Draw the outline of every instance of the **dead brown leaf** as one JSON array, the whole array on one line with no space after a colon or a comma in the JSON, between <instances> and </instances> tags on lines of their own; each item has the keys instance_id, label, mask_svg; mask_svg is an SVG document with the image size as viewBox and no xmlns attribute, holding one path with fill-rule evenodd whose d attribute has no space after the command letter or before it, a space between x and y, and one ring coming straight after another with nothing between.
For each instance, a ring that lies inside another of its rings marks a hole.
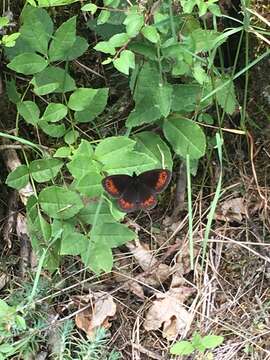
<instances>
[{"instance_id":1,"label":"dead brown leaf","mask_svg":"<svg viewBox=\"0 0 270 360\"><path fill-rule=\"evenodd\" d=\"M244 199L240 197L231 199L228 200L223 202L220 206L215 215L215 219L222 221L235 222L233 221L241 222L243 217L244 216L241 216L246 214L246 208L244 203Z\"/></svg>"},{"instance_id":2,"label":"dead brown leaf","mask_svg":"<svg viewBox=\"0 0 270 360\"><path fill-rule=\"evenodd\" d=\"M115 315L116 311L116 305L111 295L100 292L97 292L90 295L81 296L76 298L77 301L79 301L79 307L82 308L89 304L89 307L77 314L75 318L75 322L78 328L82 330L91 338L94 334L96 329L101 326L105 328L109 328L111 326L110 322L111 318Z\"/></svg>"},{"instance_id":3,"label":"dead brown leaf","mask_svg":"<svg viewBox=\"0 0 270 360\"><path fill-rule=\"evenodd\" d=\"M148 285L155 286L162 284L171 274L173 270L171 267L165 264L161 263L153 256L153 252L145 245L137 241L135 245L130 242L127 246L142 269L146 272L152 269L156 266L153 272L148 276L143 275L138 277L140 281Z\"/></svg>"},{"instance_id":4,"label":"dead brown leaf","mask_svg":"<svg viewBox=\"0 0 270 360\"><path fill-rule=\"evenodd\" d=\"M188 312L183 305L184 301L194 292L194 289L187 287L182 286L178 288L172 288L167 292L163 294L157 294L156 297L157 298L146 314L146 318L144 324L144 328L148 331L152 330L156 330L162 327L162 333L163 337L169 340L173 339L184 331L191 320L191 316Z\"/></svg>"},{"instance_id":5,"label":"dead brown leaf","mask_svg":"<svg viewBox=\"0 0 270 360\"><path fill-rule=\"evenodd\" d=\"M175 269L176 267L177 272L182 274L183 275L188 273L191 271L190 254L189 244L190 243L186 242L179 251L178 256L177 254ZM193 254L195 259L200 250L200 248L198 245L194 245L193 248ZM195 244L196 241L196 238L194 236L193 240Z\"/></svg>"}]
</instances>

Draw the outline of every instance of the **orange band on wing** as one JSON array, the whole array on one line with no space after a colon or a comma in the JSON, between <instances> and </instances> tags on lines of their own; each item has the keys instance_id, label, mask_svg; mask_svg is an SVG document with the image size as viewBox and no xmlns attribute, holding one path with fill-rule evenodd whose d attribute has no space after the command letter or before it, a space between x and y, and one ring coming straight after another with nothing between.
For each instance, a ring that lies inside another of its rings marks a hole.
<instances>
[{"instance_id":1,"label":"orange band on wing","mask_svg":"<svg viewBox=\"0 0 270 360\"><path fill-rule=\"evenodd\" d=\"M145 200L145 201L140 204L141 207L144 208L153 208L151 207L155 206L156 202L156 198L152 195L150 197Z\"/></svg>"},{"instance_id":2,"label":"orange band on wing","mask_svg":"<svg viewBox=\"0 0 270 360\"><path fill-rule=\"evenodd\" d=\"M110 194L115 196L120 195L120 193L118 189L115 185L112 179L108 178L110 179L106 179L104 183L105 188Z\"/></svg>"},{"instance_id":3,"label":"orange band on wing","mask_svg":"<svg viewBox=\"0 0 270 360\"><path fill-rule=\"evenodd\" d=\"M166 171L161 171L159 174L159 176L157 182L155 186L155 190L158 191L162 189L167 182L169 175Z\"/></svg>"},{"instance_id":4,"label":"orange band on wing","mask_svg":"<svg viewBox=\"0 0 270 360\"><path fill-rule=\"evenodd\" d=\"M122 198L121 197L118 201L118 203L122 210L123 209L125 211L130 211L134 209L135 208L135 204L127 201Z\"/></svg>"}]
</instances>

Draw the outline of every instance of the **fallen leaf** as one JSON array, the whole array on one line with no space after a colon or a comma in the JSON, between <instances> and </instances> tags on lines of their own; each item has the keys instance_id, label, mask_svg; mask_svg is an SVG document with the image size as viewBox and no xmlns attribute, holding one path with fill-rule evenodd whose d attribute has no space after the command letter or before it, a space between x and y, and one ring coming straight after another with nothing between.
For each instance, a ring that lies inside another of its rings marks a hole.
<instances>
[{"instance_id":1,"label":"fallen leaf","mask_svg":"<svg viewBox=\"0 0 270 360\"><path fill-rule=\"evenodd\" d=\"M190 251L189 244L187 241L180 249L176 259L175 270L176 268L177 272L183 274L181 275L187 274L191 271L190 256ZM194 245L193 248L193 256L195 259L200 250L200 246L196 245ZM193 239L193 243L195 244L196 240L197 240L194 235Z\"/></svg>"},{"instance_id":2,"label":"fallen leaf","mask_svg":"<svg viewBox=\"0 0 270 360\"><path fill-rule=\"evenodd\" d=\"M96 329L100 327L108 328L112 325L110 323L111 317L115 316L116 310L116 305L111 295L100 292L97 292L90 295L81 296L75 298L80 301L79 307L82 308L89 304L89 307L77 314L75 318L75 322L78 328L82 330L91 338L94 334Z\"/></svg>"},{"instance_id":3,"label":"fallen leaf","mask_svg":"<svg viewBox=\"0 0 270 360\"><path fill-rule=\"evenodd\" d=\"M222 221L235 222L233 221L241 222L243 217L241 216L245 214L246 214L246 210L244 202L244 199L240 197L231 199L228 200L223 202L220 206L215 215L215 219Z\"/></svg>"},{"instance_id":4,"label":"fallen leaf","mask_svg":"<svg viewBox=\"0 0 270 360\"><path fill-rule=\"evenodd\" d=\"M183 305L184 301L194 292L194 289L187 287L182 286L178 288L172 288L167 292L163 294L156 294L157 299L153 303L153 304L148 311L144 323L144 328L148 331L152 330L156 330L162 327L162 336L168 340L174 339L175 337L183 332L191 321L191 316Z\"/></svg>"},{"instance_id":5,"label":"fallen leaf","mask_svg":"<svg viewBox=\"0 0 270 360\"><path fill-rule=\"evenodd\" d=\"M142 276L138 276L138 279L142 282L148 285L155 286L162 284L173 272L173 268L165 264L161 263L153 256L153 252L146 246L137 241L135 246L131 241L127 246L142 269L146 272L153 269L153 273L146 275L142 274Z\"/></svg>"},{"instance_id":6,"label":"fallen leaf","mask_svg":"<svg viewBox=\"0 0 270 360\"><path fill-rule=\"evenodd\" d=\"M124 283L123 290L126 291L130 291L141 299L144 300L145 296L144 295L144 291L142 286L138 281L137 279L132 280L132 263L131 263L129 258L124 257L120 257L115 263L117 269L120 269L117 271L113 271L113 279L119 283Z\"/></svg>"},{"instance_id":7,"label":"fallen leaf","mask_svg":"<svg viewBox=\"0 0 270 360\"><path fill-rule=\"evenodd\" d=\"M144 297L144 292L143 288L138 282L134 280L135 281L132 281L128 282L127 287L130 291L141 299L144 300L145 296Z\"/></svg>"},{"instance_id":8,"label":"fallen leaf","mask_svg":"<svg viewBox=\"0 0 270 360\"><path fill-rule=\"evenodd\" d=\"M4 288L8 282L9 280L9 276L5 273L1 273L0 278L0 290Z\"/></svg>"}]
</instances>

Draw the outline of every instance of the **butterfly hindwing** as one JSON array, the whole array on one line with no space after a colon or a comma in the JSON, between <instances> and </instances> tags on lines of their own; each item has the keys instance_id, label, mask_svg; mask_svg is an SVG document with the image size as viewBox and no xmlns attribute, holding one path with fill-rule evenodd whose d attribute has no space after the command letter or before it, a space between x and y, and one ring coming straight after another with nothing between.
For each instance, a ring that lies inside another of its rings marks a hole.
<instances>
[{"instance_id":1,"label":"butterfly hindwing","mask_svg":"<svg viewBox=\"0 0 270 360\"><path fill-rule=\"evenodd\" d=\"M122 211L129 212L135 211L139 208L138 206L139 202L138 193L138 187L137 187L135 182L131 181L126 188L122 195L118 200L117 202Z\"/></svg>"},{"instance_id":2,"label":"butterfly hindwing","mask_svg":"<svg viewBox=\"0 0 270 360\"><path fill-rule=\"evenodd\" d=\"M140 184L140 186L138 190L138 207L141 209L145 210L149 210L155 207L157 203L157 199L155 193L151 188L146 185L142 184Z\"/></svg>"},{"instance_id":3,"label":"butterfly hindwing","mask_svg":"<svg viewBox=\"0 0 270 360\"><path fill-rule=\"evenodd\" d=\"M160 193L165 190L169 183L171 179L171 173L169 170L165 169L155 169L143 173L138 176L140 183L141 183L152 189L156 194Z\"/></svg>"},{"instance_id":4,"label":"butterfly hindwing","mask_svg":"<svg viewBox=\"0 0 270 360\"><path fill-rule=\"evenodd\" d=\"M131 182L132 181L132 177L128 175L110 175L112 176L108 176L102 180L102 184L104 188L112 197L116 198L120 198L124 192Z\"/></svg>"},{"instance_id":5,"label":"butterfly hindwing","mask_svg":"<svg viewBox=\"0 0 270 360\"><path fill-rule=\"evenodd\" d=\"M122 211L128 212L132 212L140 209L149 210L156 206L157 201L155 195L150 188L143 184L133 182L124 192L120 199L119 198L117 202Z\"/></svg>"}]
</instances>

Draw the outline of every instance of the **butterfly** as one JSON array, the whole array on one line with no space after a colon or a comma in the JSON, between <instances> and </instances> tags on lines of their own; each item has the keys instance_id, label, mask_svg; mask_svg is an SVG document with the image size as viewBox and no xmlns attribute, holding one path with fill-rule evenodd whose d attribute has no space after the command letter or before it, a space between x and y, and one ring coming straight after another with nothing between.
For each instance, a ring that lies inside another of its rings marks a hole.
<instances>
[{"instance_id":1,"label":"butterfly","mask_svg":"<svg viewBox=\"0 0 270 360\"><path fill-rule=\"evenodd\" d=\"M125 212L131 212L142 209L145 210L149 210L155 207L157 203L157 197L156 195L164 191L168 185L171 179L171 172L166 169L156 169L144 172L138 175L135 173L131 176L123 174L107 176L102 180L102 184L107 193L114 198L118 199L117 202L120 209Z\"/></svg>"}]
</instances>

